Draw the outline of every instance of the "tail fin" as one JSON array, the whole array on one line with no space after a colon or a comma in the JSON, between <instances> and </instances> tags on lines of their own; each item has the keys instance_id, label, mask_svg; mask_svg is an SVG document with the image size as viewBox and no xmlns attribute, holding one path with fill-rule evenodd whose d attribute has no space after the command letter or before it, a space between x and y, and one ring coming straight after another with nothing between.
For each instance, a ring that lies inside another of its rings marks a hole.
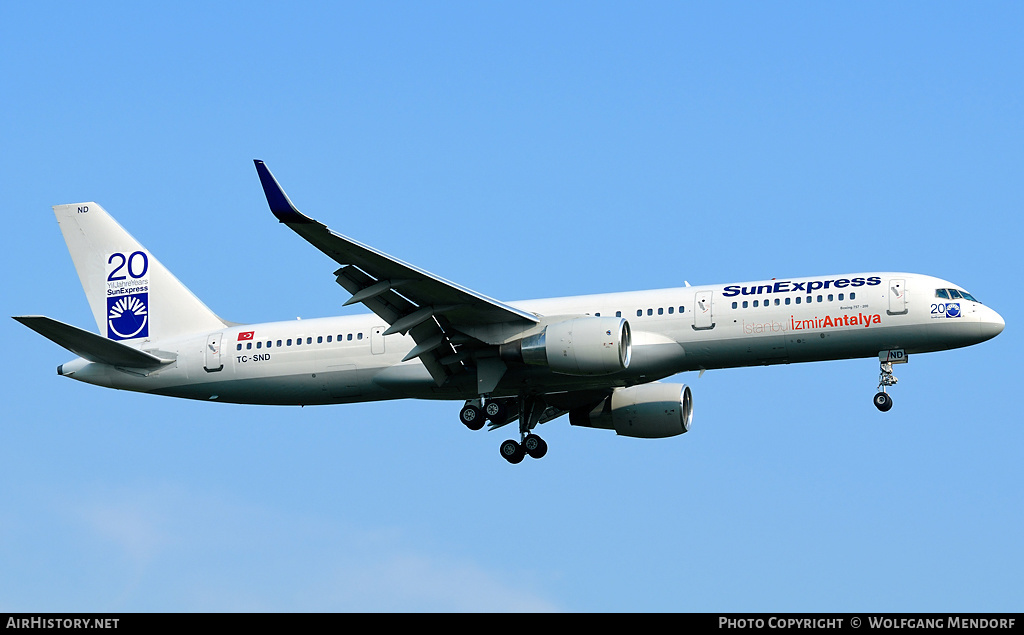
<instances>
[{"instance_id":1,"label":"tail fin","mask_svg":"<svg viewBox=\"0 0 1024 635\"><path fill-rule=\"evenodd\" d=\"M160 339L223 328L225 324L131 236L98 203L59 205L53 208L99 329L100 334L110 339L137 342Z\"/></svg>"}]
</instances>

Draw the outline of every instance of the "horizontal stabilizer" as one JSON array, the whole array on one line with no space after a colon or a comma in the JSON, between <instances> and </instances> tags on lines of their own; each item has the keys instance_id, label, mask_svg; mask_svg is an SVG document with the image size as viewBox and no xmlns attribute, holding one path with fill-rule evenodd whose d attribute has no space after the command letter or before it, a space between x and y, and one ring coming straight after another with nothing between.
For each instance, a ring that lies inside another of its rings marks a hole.
<instances>
[{"instance_id":1,"label":"horizontal stabilizer","mask_svg":"<svg viewBox=\"0 0 1024 635\"><path fill-rule=\"evenodd\" d=\"M14 319L73 353L89 361L111 365L133 368L156 368L174 360L167 360L98 335L44 316L13 316Z\"/></svg>"}]
</instances>

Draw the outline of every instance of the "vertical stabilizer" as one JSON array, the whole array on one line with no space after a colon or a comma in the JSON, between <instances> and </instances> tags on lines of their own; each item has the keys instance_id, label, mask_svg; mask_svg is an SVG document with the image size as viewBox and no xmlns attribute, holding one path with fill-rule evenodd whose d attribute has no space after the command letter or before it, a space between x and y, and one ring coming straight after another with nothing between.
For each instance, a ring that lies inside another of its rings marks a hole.
<instances>
[{"instance_id":1,"label":"vertical stabilizer","mask_svg":"<svg viewBox=\"0 0 1024 635\"><path fill-rule=\"evenodd\" d=\"M82 284L101 335L110 339L132 343L166 338L223 328L225 324L128 233L98 204L89 202L54 206L54 211Z\"/></svg>"}]
</instances>

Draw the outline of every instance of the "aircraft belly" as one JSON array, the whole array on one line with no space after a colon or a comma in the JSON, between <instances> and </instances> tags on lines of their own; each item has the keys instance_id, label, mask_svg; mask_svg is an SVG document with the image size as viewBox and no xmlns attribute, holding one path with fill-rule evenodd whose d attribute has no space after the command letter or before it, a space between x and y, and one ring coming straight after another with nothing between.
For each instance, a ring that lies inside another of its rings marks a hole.
<instances>
[{"instance_id":1,"label":"aircraft belly","mask_svg":"<svg viewBox=\"0 0 1024 635\"><path fill-rule=\"evenodd\" d=\"M670 375L680 372L683 368L686 350L680 342L662 334L637 330L633 332L633 345L630 365L628 371L633 374L654 375Z\"/></svg>"},{"instance_id":2,"label":"aircraft belly","mask_svg":"<svg viewBox=\"0 0 1024 635\"><path fill-rule=\"evenodd\" d=\"M371 371L367 373L368 380L377 390L392 394L398 397L427 398L435 398L451 395L451 386L443 391L437 385L426 368L419 361L411 361Z\"/></svg>"},{"instance_id":3,"label":"aircraft belly","mask_svg":"<svg viewBox=\"0 0 1024 635\"><path fill-rule=\"evenodd\" d=\"M309 373L302 374L230 379L166 387L147 391L157 394L208 401L229 403L271 405L315 405L349 403L397 398L402 395L390 395L381 390L362 390L355 388L348 392L349 378L327 378ZM340 388L333 390L329 387L334 380Z\"/></svg>"}]
</instances>

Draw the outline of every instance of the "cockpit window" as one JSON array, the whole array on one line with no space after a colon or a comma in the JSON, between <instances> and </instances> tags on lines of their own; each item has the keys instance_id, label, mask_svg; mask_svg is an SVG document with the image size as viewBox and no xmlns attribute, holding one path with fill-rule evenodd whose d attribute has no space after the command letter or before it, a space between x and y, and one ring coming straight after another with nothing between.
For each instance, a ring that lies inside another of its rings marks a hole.
<instances>
[{"instance_id":1,"label":"cockpit window","mask_svg":"<svg viewBox=\"0 0 1024 635\"><path fill-rule=\"evenodd\" d=\"M972 302L976 302L980 304L980 302L970 294L965 291L954 289L936 289L935 294L937 298L946 299L964 299Z\"/></svg>"}]
</instances>

